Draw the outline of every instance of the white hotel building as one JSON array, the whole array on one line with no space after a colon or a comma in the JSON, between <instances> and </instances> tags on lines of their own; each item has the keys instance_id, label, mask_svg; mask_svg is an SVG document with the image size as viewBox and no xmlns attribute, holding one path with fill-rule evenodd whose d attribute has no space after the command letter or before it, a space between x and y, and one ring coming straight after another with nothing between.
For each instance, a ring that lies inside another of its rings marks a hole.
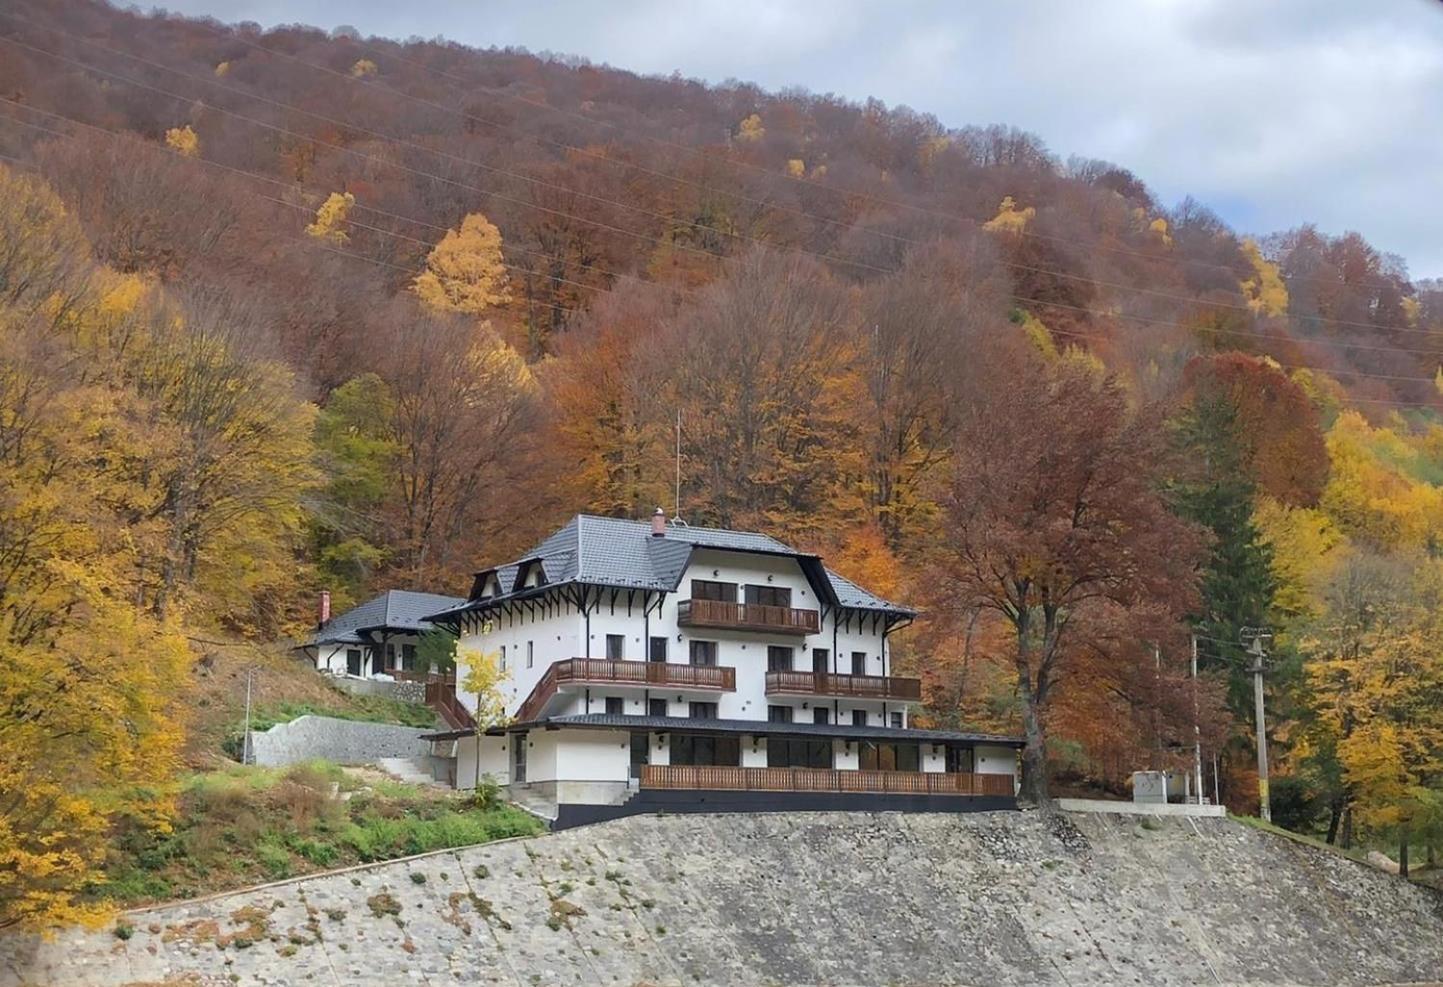
<instances>
[{"instance_id":1,"label":"white hotel building","mask_svg":"<svg viewBox=\"0 0 1443 987\"><path fill-rule=\"evenodd\" d=\"M659 510L651 523L578 515L522 559L478 573L468 601L427 618L458 633L460 646L499 656L505 675L507 725L482 732L463 729L435 735L437 742L456 741L455 781L469 788L478 775L490 776L516 796L557 806L560 825L633 812L784 808L973 809L1013 804L1018 738L912 728L910 714L921 701L920 680L894 675L888 636L912 620L916 612L878 597L824 567L822 560L760 534L669 524ZM460 703L474 711L476 696L461 693Z\"/></svg>"}]
</instances>

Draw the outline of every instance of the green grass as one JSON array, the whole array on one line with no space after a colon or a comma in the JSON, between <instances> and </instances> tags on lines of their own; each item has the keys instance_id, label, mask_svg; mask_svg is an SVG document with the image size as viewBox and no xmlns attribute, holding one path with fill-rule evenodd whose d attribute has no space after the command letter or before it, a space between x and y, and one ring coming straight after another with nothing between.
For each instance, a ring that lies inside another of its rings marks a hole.
<instances>
[{"instance_id":1,"label":"green grass","mask_svg":"<svg viewBox=\"0 0 1443 987\"><path fill-rule=\"evenodd\" d=\"M530 814L511 806L478 807L469 795L395 783L365 786L333 764L313 762L282 769L232 766L184 778L175 793L178 810L171 831L162 831L132 820L121 823L106 868L107 880L88 888L88 896L125 906L190 897L323 870L540 832L541 826Z\"/></svg>"}]
</instances>

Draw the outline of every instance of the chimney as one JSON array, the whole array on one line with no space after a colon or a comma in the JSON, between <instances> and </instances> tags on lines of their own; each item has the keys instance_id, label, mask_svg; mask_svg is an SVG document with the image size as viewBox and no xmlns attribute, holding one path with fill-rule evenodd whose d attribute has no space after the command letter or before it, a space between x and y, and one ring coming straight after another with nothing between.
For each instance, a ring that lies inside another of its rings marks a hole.
<instances>
[{"instance_id":1,"label":"chimney","mask_svg":"<svg viewBox=\"0 0 1443 987\"><path fill-rule=\"evenodd\" d=\"M651 533L652 537L665 537L667 522L664 510L658 506L655 510L651 518Z\"/></svg>"},{"instance_id":2,"label":"chimney","mask_svg":"<svg viewBox=\"0 0 1443 987\"><path fill-rule=\"evenodd\" d=\"M331 618L331 593L327 590L323 590L320 594L318 610L318 627L323 627Z\"/></svg>"}]
</instances>

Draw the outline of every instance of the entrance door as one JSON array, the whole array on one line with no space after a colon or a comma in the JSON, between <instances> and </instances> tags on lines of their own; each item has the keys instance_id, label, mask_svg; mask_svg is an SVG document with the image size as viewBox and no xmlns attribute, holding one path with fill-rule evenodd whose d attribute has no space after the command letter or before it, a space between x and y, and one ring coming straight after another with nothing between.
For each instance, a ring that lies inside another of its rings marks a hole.
<instances>
[{"instance_id":1,"label":"entrance door","mask_svg":"<svg viewBox=\"0 0 1443 987\"><path fill-rule=\"evenodd\" d=\"M362 653L360 649L356 648L346 650L346 658L347 674L354 677L360 677L362 674Z\"/></svg>"},{"instance_id":2,"label":"entrance door","mask_svg":"<svg viewBox=\"0 0 1443 987\"><path fill-rule=\"evenodd\" d=\"M526 783L527 734L522 733L513 735L512 744L512 761L513 765L512 776L513 783Z\"/></svg>"},{"instance_id":3,"label":"entrance door","mask_svg":"<svg viewBox=\"0 0 1443 987\"><path fill-rule=\"evenodd\" d=\"M642 732L633 732L630 737L630 777L639 778L642 773L642 767L649 763L650 734Z\"/></svg>"}]
</instances>

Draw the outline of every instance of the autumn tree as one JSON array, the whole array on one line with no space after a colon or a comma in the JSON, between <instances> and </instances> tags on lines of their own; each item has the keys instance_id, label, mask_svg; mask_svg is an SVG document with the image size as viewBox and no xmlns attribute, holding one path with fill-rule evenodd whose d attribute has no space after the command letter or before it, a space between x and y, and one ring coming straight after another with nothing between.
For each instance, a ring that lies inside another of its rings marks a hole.
<instances>
[{"instance_id":1,"label":"autumn tree","mask_svg":"<svg viewBox=\"0 0 1443 987\"><path fill-rule=\"evenodd\" d=\"M449 230L427 257L426 270L414 281L414 290L424 303L439 311L479 313L509 300L506 273L501 250L501 234L481 213L471 213L464 218L459 230Z\"/></svg>"},{"instance_id":2,"label":"autumn tree","mask_svg":"<svg viewBox=\"0 0 1443 987\"><path fill-rule=\"evenodd\" d=\"M953 483L946 495L934 586L939 596L962 608L974 607L998 614L1012 630L1012 658L1026 748L1021 792L1030 802L1047 800L1048 720L1059 683L1079 658L1080 630L1090 622L1146 617L1153 626L1172 625L1195 603L1194 563L1203 540L1197 529L1173 515L1156 484L1156 470L1165 450L1149 418L1132 414L1119 384L1065 361L1048 367L1030 356L999 355L985 386L971 401L959 433Z\"/></svg>"}]
</instances>

